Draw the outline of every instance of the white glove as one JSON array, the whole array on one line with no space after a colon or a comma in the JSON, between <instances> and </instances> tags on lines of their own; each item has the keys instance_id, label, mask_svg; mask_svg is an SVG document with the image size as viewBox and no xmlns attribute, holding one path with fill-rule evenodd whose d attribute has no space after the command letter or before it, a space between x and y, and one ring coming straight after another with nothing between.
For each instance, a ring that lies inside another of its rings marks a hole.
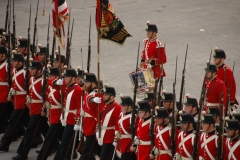
<instances>
[{"instance_id":1,"label":"white glove","mask_svg":"<svg viewBox=\"0 0 240 160\"><path fill-rule=\"evenodd\" d=\"M101 97L95 97L93 100L94 102L100 104L101 102Z\"/></svg>"},{"instance_id":2,"label":"white glove","mask_svg":"<svg viewBox=\"0 0 240 160\"><path fill-rule=\"evenodd\" d=\"M175 154L173 159L176 160L180 160L180 155L181 154L177 153Z\"/></svg>"},{"instance_id":3,"label":"white glove","mask_svg":"<svg viewBox=\"0 0 240 160\"><path fill-rule=\"evenodd\" d=\"M56 85L63 85L63 80L61 79L59 79L56 81Z\"/></svg>"},{"instance_id":4,"label":"white glove","mask_svg":"<svg viewBox=\"0 0 240 160\"><path fill-rule=\"evenodd\" d=\"M113 144L114 148L115 146L116 148L117 142L114 141Z\"/></svg>"},{"instance_id":5,"label":"white glove","mask_svg":"<svg viewBox=\"0 0 240 160\"><path fill-rule=\"evenodd\" d=\"M31 99L30 96L27 96L26 99L26 103L31 103Z\"/></svg>"},{"instance_id":6,"label":"white glove","mask_svg":"<svg viewBox=\"0 0 240 160\"><path fill-rule=\"evenodd\" d=\"M74 125L74 130L77 131L81 130L81 126L77 124Z\"/></svg>"}]
</instances>

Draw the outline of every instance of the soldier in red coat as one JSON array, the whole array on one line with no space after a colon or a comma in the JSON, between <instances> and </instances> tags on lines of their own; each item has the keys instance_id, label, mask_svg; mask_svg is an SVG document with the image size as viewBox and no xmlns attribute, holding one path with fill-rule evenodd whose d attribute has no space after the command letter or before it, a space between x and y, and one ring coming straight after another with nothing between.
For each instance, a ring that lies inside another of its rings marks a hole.
<instances>
[{"instance_id":1,"label":"soldier in red coat","mask_svg":"<svg viewBox=\"0 0 240 160\"><path fill-rule=\"evenodd\" d=\"M43 132L49 128L42 128L43 124L47 123L46 118L46 117L41 116L41 112L43 104L42 95L41 97L42 89L42 66L41 62L37 61L33 61L31 66L30 68L30 72L31 76L29 84L29 94L27 97L27 101L26 103L29 108L29 110L30 120L28 124L23 138L19 146L17 152L19 154L11 159L18 160L22 160L27 159L30 148L36 137L36 133L40 130L45 135Z\"/></svg>"},{"instance_id":2,"label":"soldier in red coat","mask_svg":"<svg viewBox=\"0 0 240 160\"><path fill-rule=\"evenodd\" d=\"M136 147L138 147L137 154L137 159L140 160L150 160L149 154L151 153L151 139L150 135L151 117L151 108L148 102L146 101L140 101L139 103L138 101L139 109L138 107L139 120L140 118L138 125L137 132L136 136L134 140L134 145L130 148L132 152L136 150Z\"/></svg>"},{"instance_id":3,"label":"soldier in red coat","mask_svg":"<svg viewBox=\"0 0 240 160\"><path fill-rule=\"evenodd\" d=\"M164 45L162 43L158 38L157 36L158 30L156 25L147 23L147 27L146 29L148 38L144 40L144 49L142 52L141 58L141 62L140 67L143 68L149 68L153 70L154 74L154 78L160 78L162 73L164 75L162 76L166 76L164 69L163 70L162 65L166 63L167 61ZM164 72L161 73L161 70L162 71Z\"/></svg>"},{"instance_id":4,"label":"soldier in red coat","mask_svg":"<svg viewBox=\"0 0 240 160\"><path fill-rule=\"evenodd\" d=\"M184 113L179 117L181 125L181 130L182 130L177 136L176 149L176 153L174 157L177 160L193 160L192 156L194 145L195 138L194 129L194 117L189 113Z\"/></svg>"},{"instance_id":5,"label":"soldier in red coat","mask_svg":"<svg viewBox=\"0 0 240 160\"><path fill-rule=\"evenodd\" d=\"M121 160L136 160L136 154L130 150L130 148L132 144L132 130L131 126L132 112L135 112L132 107L133 103L132 98L129 96L122 96L121 99L122 112L119 114L120 118L118 122L118 126L119 130L117 134L116 135L117 140L118 138L118 142L119 150L121 154ZM136 120L137 122L137 119Z\"/></svg>"},{"instance_id":6,"label":"soldier in red coat","mask_svg":"<svg viewBox=\"0 0 240 160\"><path fill-rule=\"evenodd\" d=\"M154 138L155 146L150 156L151 159L157 158L157 160L163 160L161 159L168 160L172 160L171 147L171 126L169 123L168 113L166 109L165 108L161 108L157 110L156 121L157 126L156 124L154 131Z\"/></svg>"},{"instance_id":7,"label":"soldier in red coat","mask_svg":"<svg viewBox=\"0 0 240 160\"><path fill-rule=\"evenodd\" d=\"M59 69L55 67L51 67L53 68L50 68L49 78L47 84L47 88L46 101L42 109L42 114L46 114L47 109L49 114L48 119L48 121L50 125L49 129L45 138L44 143L40 151L39 152L37 159L39 160L43 160L47 159L56 143L59 143L58 140L59 137L62 137L62 135L64 128L61 123L60 118L62 112L61 95L61 90L59 85L58 84L62 85L58 80L59 78ZM64 94L65 86L63 82L62 90Z\"/></svg>"},{"instance_id":8,"label":"soldier in red coat","mask_svg":"<svg viewBox=\"0 0 240 160\"><path fill-rule=\"evenodd\" d=\"M235 103L237 106L238 104L238 103L236 99L236 83L235 78L232 71L230 67L225 64L224 62L226 58L226 56L225 51L221 49L215 48L213 58L214 56L214 62L218 69L217 72L217 77L220 79L224 82L224 77L225 73L224 68L226 68L226 73L225 84L227 88L230 92L229 91L230 95L229 99L230 101L230 105L229 109L233 107Z\"/></svg>"},{"instance_id":9,"label":"soldier in red coat","mask_svg":"<svg viewBox=\"0 0 240 160\"><path fill-rule=\"evenodd\" d=\"M81 106L80 98L82 94L82 90L80 86L76 84L76 80L77 74L75 70L70 68L66 70L64 81L65 81L67 87L64 93L63 107L64 115L62 121L62 125L66 127L65 128L63 134L60 147L59 147L57 152L54 158L54 160L61 160L70 159L71 155L72 147L73 142L75 133L74 130L77 131L81 129L79 123L79 121ZM60 78L56 83L59 85L63 84L62 80Z\"/></svg>"},{"instance_id":10,"label":"soldier in red coat","mask_svg":"<svg viewBox=\"0 0 240 160\"><path fill-rule=\"evenodd\" d=\"M99 138L97 134L97 136L99 145L102 146L102 150L100 155L100 159L103 160L108 159L112 159L113 155L115 149L116 143L113 144L115 136L115 130L119 131L118 126L118 124L119 116L121 112L121 106L115 100L116 93L114 88L112 87L107 86L102 89L103 96L103 100L105 104L103 108L101 110L100 117L101 117L100 121L101 119L100 125L101 123L101 137ZM98 130L97 133L98 135Z\"/></svg>"},{"instance_id":11,"label":"soldier in red coat","mask_svg":"<svg viewBox=\"0 0 240 160\"><path fill-rule=\"evenodd\" d=\"M227 137L223 145L223 159L233 160L239 160L240 158L240 132L240 122L238 120L234 119L235 120L228 120L226 123Z\"/></svg>"},{"instance_id":12,"label":"soldier in red coat","mask_svg":"<svg viewBox=\"0 0 240 160\"><path fill-rule=\"evenodd\" d=\"M219 110L221 110L223 106L225 111L227 96L227 89L223 81L217 77L217 69L216 65L214 65L210 64L207 70L207 77L206 77L208 80L206 88L206 103L205 110L207 113L208 108L219 108Z\"/></svg>"},{"instance_id":13,"label":"soldier in red coat","mask_svg":"<svg viewBox=\"0 0 240 160\"><path fill-rule=\"evenodd\" d=\"M81 111L81 116L83 116L83 132L86 138L84 144L81 155L80 160L84 160L87 159L91 160L95 160L94 153L97 153L99 156L101 151L99 148L98 143L96 139L96 132L97 114L98 104L99 104L101 109L104 104L101 99L102 95L100 93L100 98L98 97L97 84L97 79L94 73L89 73L85 75L84 81L84 85L83 87L85 92L84 95L84 103L83 108Z\"/></svg>"},{"instance_id":14,"label":"soldier in red coat","mask_svg":"<svg viewBox=\"0 0 240 160\"><path fill-rule=\"evenodd\" d=\"M9 72L12 73L9 71L8 70L8 64L6 60L7 54L7 50L4 45L0 45L0 88L1 92L0 97L0 133L4 133L6 128L6 124L7 124L9 118L8 113L9 115L9 109L13 108L9 105L9 104L7 100L8 95L9 91L8 76ZM11 116L11 111L10 114Z\"/></svg>"},{"instance_id":15,"label":"soldier in red coat","mask_svg":"<svg viewBox=\"0 0 240 160\"><path fill-rule=\"evenodd\" d=\"M10 145L13 137L17 131L19 126L24 120L24 118L25 118L29 117L28 113L28 109L25 104L26 100L26 94L25 77L24 60L23 56L20 54L14 54L14 56L12 59L12 64L14 68L12 72L12 85L11 89L8 94L8 101L12 101L14 105L14 110L9 120L7 129L1 140L0 147L0 151L8 151Z\"/></svg>"},{"instance_id":16,"label":"soldier in red coat","mask_svg":"<svg viewBox=\"0 0 240 160\"><path fill-rule=\"evenodd\" d=\"M217 158L218 142L218 137L215 130L215 123L213 115L209 114L204 114L202 120L202 128L203 132L200 134L198 148L198 154L199 160L214 160Z\"/></svg>"}]
</instances>

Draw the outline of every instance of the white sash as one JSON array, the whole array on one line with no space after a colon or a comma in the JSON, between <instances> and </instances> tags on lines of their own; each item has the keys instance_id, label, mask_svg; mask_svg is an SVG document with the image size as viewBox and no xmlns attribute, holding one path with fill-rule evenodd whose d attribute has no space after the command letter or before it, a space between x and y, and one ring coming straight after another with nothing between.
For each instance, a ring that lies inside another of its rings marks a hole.
<instances>
[{"instance_id":1,"label":"white sash","mask_svg":"<svg viewBox=\"0 0 240 160\"><path fill-rule=\"evenodd\" d=\"M55 98L53 94L56 90L57 89L52 89L52 87L48 87L50 88L50 92L48 96L48 97L52 97L52 99L58 106L62 106L61 103L58 102Z\"/></svg>"},{"instance_id":2,"label":"white sash","mask_svg":"<svg viewBox=\"0 0 240 160\"><path fill-rule=\"evenodd\" d=\"M65 106L67 111L69 112L64 111L64 119L62 121L62 126L66 126L66 123L67 117L70 112L69 113L70 108L69 110L72 95L74 91L73 89L67 96L66 101L66 106Z\"/></svg>"},{"instance_id":3,"label":"white sash","mask_svg":"<svg viewBox=\"0 0 240 160\"><path fill-rule=\"evenodd\" d=\"M207 144L216 138L218 137L215 135L211 136L210 138L206 139L206 134L204 134L203 139L203 143L201 144L201 148L205 147L205 151L206 149L208 156L212 159L210 160L215 160L215 159L209 150Z\"/></svg>"},{"instance_id":4,"label":"white sash","mask_svg":"<svg viewBox=\"0 0 240 160\"><path fill-rule=\"evenodd\" d=\"M35 81L34 82L32 77L31 81L32 83L29 88L30 90L32 88L34 92L35 95L40 99L42 99L42 97L43 96L39 95L34 86L36 84L44 78L40 78Z\"/></svg>"},{"instance_id":5,"label":"white sash","mask_svg":"<svg viewBox=\"0 0 240 160\"><path fill-rule=\"evenodd\" d=\"M142 127L143 127L151 122L151 118L146 121L142 123Z\"/></svg>"},{"instance_id":6,"label":"white sash","mask_svg":"<svg viewBox=\"0 0 240 160\"><path fill-rule=\"evenodd\" d=\"M185 142L191 138L194 138L195 134L194 136L194 133L189 134L188 136L184 138L183 136L183 132L180 133L181 139L182 140L178 146L180 149L182 145L184 150L184 151L189 158L193 156L187 151L187 150L184 144Z\"/></svg>"},{"instance_id":7,"label":"white sash","mask_svg":"<svg viewBox=\"0 0 240 160\"><path fill-rule=\"evenodd\" d=\"M228 159L231 159L231 156L234 160L238 160L237 159L234 154L234 150L235 151L238 146L239 148L240 142L240 140L238 140L238 142L234 144L235 145L231 148L229 145L229 141L231 140L228 140L228 145L229 151L230 151L228 155ZM238 152L238 154L239 154L239 153Z\"/></svg>"},{"instance_id":8,"label":"white sash","mask_svg":"<svg viewBox=\"0 0 240 160\"><path fill-rule=\"evenodd\" d=\"M13 72L14 74L14 75L12 79L13 82L15 79L15 82L17 86L20 91L25 91L19 84L16 78L18 76L23 73L24 73L25 70L23 69L18 72L15 74L15 68Z\"/></svg>"},{"instance_id":9,"label":"white sash","mask_svg":"<svg viewBox=\"0 0 240 160\"><path fill-rule=\"evenodd\" d=\"M0 71L6 64L7 66L7 62L6 61L0 65Z\"/></svg>"},{"instance_id":10,"label":"white sash","mask_svg":"<svg viewBox=\"0 0 240 160\"><path fill-rule=\"evenodd\" d=\"M122 122L128 118L133 117L131 116L133 115L129 114L125 116L124 117L122 113L122 116L120 120L118 122L121 126L122 129L124 133L124 134L128 135L126 134L131 134L127 132L124 127Z\"/></svg>"},{"instance_id":11,"label":"white sash","mask_svg":"<svg viewBox=\"0 0 240 160\"><path fill-rule=\"evenodd\" d=\"M109 112L107 113L104 119L103 125L101 126L106 127L107 127L108 124L113 111L114 111L115 108L114 108ZM105 133L107 129L103 129L105 130L101 129L101 137L100 138L96 137L98 138L98 143L99 145L103 145L103 138L104 140Z\"/></svg>"},{"instance_id":12,"label":"white sash","mask_svg":"<svg viewBox=\"0 0 240 160\"><path fill-rule=\"evenodd\" d=\"M168 150L169 149L166 144L162 137L162 134L171 129L167 126L163 129L161 131L158 126L157 129L158 129L158 133L156 137L158 138L158 136L161 141L165 150Z\"/></svg>"}]
</instances>

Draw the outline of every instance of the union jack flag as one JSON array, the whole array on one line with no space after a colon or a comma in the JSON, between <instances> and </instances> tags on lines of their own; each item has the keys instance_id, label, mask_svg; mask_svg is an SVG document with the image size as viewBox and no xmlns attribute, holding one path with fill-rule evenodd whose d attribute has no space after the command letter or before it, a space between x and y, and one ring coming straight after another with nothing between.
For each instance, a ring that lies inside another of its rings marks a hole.
<instances>
[{"instance_id":1,"label":"union jack flag","mask_svg":"<svg viewBox=\"0 0 240 160\"><path fill-rule=\"evenodd\" d=\"M58 37L61 44L63 48L65 48L64 37L65 37L64 22L68 21L69 19L68 12L68 8L67 4L65 0L52 0L52 16L53 28L55 35L56 36Z\"/></svg>"}]
</instances>

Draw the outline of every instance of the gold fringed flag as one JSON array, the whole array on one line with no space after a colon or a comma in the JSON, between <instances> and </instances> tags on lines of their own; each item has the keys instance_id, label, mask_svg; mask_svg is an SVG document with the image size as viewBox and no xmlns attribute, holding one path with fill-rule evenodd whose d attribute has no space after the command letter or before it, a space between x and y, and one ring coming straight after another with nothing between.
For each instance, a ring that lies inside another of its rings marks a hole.
<instances>
[{"instance_id":1,"label":"gold fringed flag","mask_svg":"<svg viewBox=\"0 0 240 160\"><path fill-rule=\"evenodd\" d=\"M132 36L128 33L123 24L117 15L116 15L112 6L109 2L108 0L97 0L96 15L96 25L100 30L100 38L110 40L119 44L123 44L125 41L127 37L131 37Z\"/></svg>"},{"instance_id":2,"label":"gold fringed flag","mask_svg":"<svg viewBox=\"0 0 240 160\"><path fill-rule=\"evenodd\" d=\"M56 36L59 38L60 44L61 44L63 48L65 48L64 37L65 37L64 22L68 21L69 19L68 13L68 9L67 4L65 0L52 0L52 17L53 27L55 35Z\"/></svg>"}]
</instances>

